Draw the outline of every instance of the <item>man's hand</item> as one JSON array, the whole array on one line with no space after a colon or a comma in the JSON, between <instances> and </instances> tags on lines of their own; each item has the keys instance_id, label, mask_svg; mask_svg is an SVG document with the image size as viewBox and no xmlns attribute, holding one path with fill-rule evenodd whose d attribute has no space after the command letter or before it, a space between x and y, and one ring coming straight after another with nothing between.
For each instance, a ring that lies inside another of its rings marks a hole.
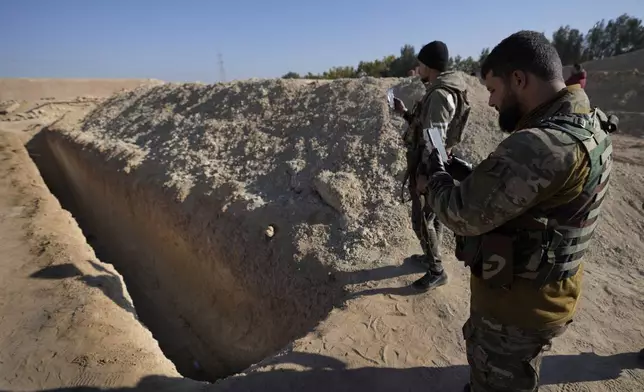
<instances>
[{"instance_id":1,"label":"man's hand","mask_svg":"<svg viewBox=\"0 0 644 392\"><path fill-rule=\"evenodd\" d=\"M429 178L435 173L441 171L445 171L445 167L438 151L435 147L429 155L426 161L426 170L423 170L423 174L418 174L416 177L416 189L418 193L422 194L426 193L429 182Z\"/></svg>"},{"instance_id":2,"label":"man's hand","mask_svg":"<svg viewBox=\"0 0 644 392\"><path fill-rule=\"evenodd\" d=\"M394 98L394 111L398 114L402 116L407 110L403 102L399 98L395 97Z\"/></svg>"},{"instance_id":3,"label":"man's hand","mask_svg":"<svg viewBox=\"0 0 644 392\"><path fill-rule=\"evenodd\" d=\"M429 178L426 176L421 174L416 176L416 189L417 193L422 194L426 192L429 182Z\"/></svg>"},{"instance_id":4,"label":"man's hand","mask_svg":"<svg viewBox=\"0 0 644 392\"><path fill-rule=\"evenodd\" d=\"M428 163L428 172L429 170L428 176L432 176L435 173L441 171L446 171L445 166L439 153L438 149L434 148L431 152L429 156Z\"/></svg>"},{"instance_id":5,"label":"man's hand","mask_svg":"<svg viewBox=\"0 0 644 392\"><path fill-rule=\"evenodd\" d=\"M446 170L455 180L459 181L463 181L466 177L470 175L473 170L473 166L468 162L462 159L452 155L449 160L445 163Z\"/></svg>"}]
</instances>

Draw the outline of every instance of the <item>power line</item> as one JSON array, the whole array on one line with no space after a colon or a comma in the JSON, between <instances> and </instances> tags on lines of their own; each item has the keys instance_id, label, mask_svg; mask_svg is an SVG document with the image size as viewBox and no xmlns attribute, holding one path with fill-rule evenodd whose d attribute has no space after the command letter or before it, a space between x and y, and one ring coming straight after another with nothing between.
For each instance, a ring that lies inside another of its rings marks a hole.
<instances>
[{"instance_id":1,"label":"power line","mask_svg":"<svg viewBox=\"0 0 644 392\"><path fill-rule=\"evenodd\" d=\"M217 55L218 59L219 73L219 81L221 82L225 82L226 80L226 75L224 66L223 57L221 53L218 53Z\"/></svg>"}]
</instances>

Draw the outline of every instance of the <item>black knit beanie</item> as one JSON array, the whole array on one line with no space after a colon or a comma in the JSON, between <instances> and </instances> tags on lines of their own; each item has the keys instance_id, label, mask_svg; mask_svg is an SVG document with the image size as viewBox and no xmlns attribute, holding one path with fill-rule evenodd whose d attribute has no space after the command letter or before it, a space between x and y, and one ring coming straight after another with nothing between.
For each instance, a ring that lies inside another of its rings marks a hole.
<instances>
[{"instance_id":1,"label":"black knit beanie","mask_svg":"<svg viewBox=\"0 0 644 392\"><path fill-rule=\"evenodd\" d=\"M429 68L442 72L446 71L447 69L449 58L449 53L446 44L440 41L434 41L422 47L422 48L418 54L417 59Z\"/></svg>"}]
</instances>

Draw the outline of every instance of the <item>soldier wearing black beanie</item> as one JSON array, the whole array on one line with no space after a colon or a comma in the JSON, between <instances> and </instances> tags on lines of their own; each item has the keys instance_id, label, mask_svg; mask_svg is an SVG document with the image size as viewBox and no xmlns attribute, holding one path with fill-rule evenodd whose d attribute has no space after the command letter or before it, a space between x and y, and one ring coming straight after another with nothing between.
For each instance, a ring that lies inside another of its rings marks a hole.
<instances>
[{"instance_id":1,"label":"soldier wearing black beanie","mask_svg":"<svg viewBox=\"0 0 644 392\"><path fill-rule=\"evenodd\" d=\"M412 227L421 244L423 254L411 256L427 268L427 273L412 284L414 288L424 291L447 284L447 275L442 266L441 248L443 225L429 206L429 164L428 159L433 149L429 131L440 134L447 153L460 142L469 116L469 103L467 99L465 79L456 72L447 70L449 61L449 52L446 44L440 41L433 41L422 47L417 57L419 63L418 72L426 88L426 94L410 112L399 98L394 98L394 110L410 124L407 130L402 136L407 146L407 170L405 178L409 180L409 193L411 197Z\"/></svg>"}]
</instances>

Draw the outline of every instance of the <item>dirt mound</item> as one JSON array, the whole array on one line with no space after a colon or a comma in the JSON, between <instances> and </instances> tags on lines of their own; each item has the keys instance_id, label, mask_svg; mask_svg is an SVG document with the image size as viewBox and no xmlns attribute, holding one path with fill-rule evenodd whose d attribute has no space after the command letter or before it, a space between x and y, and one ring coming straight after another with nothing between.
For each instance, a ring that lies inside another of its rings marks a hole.
<instances>
[{"instance_id":1,"label":"dirt mound","mask_svg":"<svg viewBox=\"0 0 644 392\"><path fill-rule=\"evenodd\" d=\"M644 75L637 70L631 70L629 71L594 71L588 72L586 91L591 101L592 105L600 107L604 111L617 115L620 119L619 133L636 136L644 135L644 123L643 119L644 111L642 104L642 100L644 96Z\"/></svg>"},{"instance_id":2,"label":"dirt mound","mask_svg":"<svg viewBox=\"0 0 644 392\"><path fill-rule=\"evenodd\" d=\"M644 50L638 50L633 52L617 56L596 60L586 62L582 64L585 70L591 72L596 72L600 71L609 72L631 71L636 70L640 72L644 72ZM564 76L567 77L572 73L573 69L572 65L563 66Z\"/></svg>"},{"instance_id":3,"label":"dirt mound","mask_svg":"<svg viewBox=\"0 0 644 392\"><path fill-rule=\"evenodd\" d=\"M79 97L88 96L102 98L107 97L118 91L132 89L142 85L157 85L163 82L152 79L50 79L44 78L40 79L20 78L0 78L0 101L16 100L21 101L25 100L32 101L44 98L61 100L72 99Z\"/></svg>"},{"instance_id":4,"label":"dirt mound","mask_svg":"<svg viewBox=\"0 0 644 392\"><path fill-rule=\"evenodd\" d=\"M400 180L405 168L399 133L406 125L386 108L384 93L393 84L407 102L421 98L425 89L417 79L397 80L360 79L362 80L314 81L263 80L211 86L190 84L147 87L113 97L87 117L79 131L68 133L76 141L113 156L121 156L119 163L136 175L142 172L182 201L197 193L211 191L228 204L239 204L240 208L251 211L277 205L291 212L271 218L287 237L311 239L310 227L317 225L325 229L315 235L313 244L322 245L316 257L339 269L350 268L352 262L369 265L357 255L367 252L373 261L374 237L363 238L362 227L383 227L390 245L404 241L408 233L401 233L408 220L406 208L397 202ZM464 141L457 150L470 159L477 161L488 155L504 135L496 129L496 113L486 105L487 93L477 79L463 74L470 87L474 110ZM349 247L354 256L343 251L347 246L347 238L361 238L362 245ZM296 258L311 254L310 245L297 247ZM349 189L351 201L341 196ZM382 253L387 246L374 247Z\"/></svg>"},{"instance_id":5,"label":"dirt mound","mask_svg":"<svg viewBox=\"0 0 644 392\"><path fill-rule=\"evenodd\" d=\"M360 280L359 270L400 263L417 244L410 227L408 206L398 203L405 159L399 134L404 122L390 113L385 101L385 90L401 81L367 78L358 80L317 81L258 80L208 86L193 84L168 84L138 89L111 97L79 123L70 118L56 125L47 136L52 158L41 167L55 192L75 205L70 206L92 236L103 238L97 245L102 258L112 261L123 274L143 319L182 373L190 375L194 363L215 378L241 370L281 347L316 324L343 295L343 285ZM486 92L476 79L464 75L472 86L476 112L462 152L476 161L489 153L500 134L489 128L495 113L485 105ZM405 80L397 89L408 92L404 99L421 98L424 88L418 80ZM180 334L185 344L179 348L170 341ZM45 174L56 161L62 172ZM477 139L485 142L483 147L473 148Z\"/></svg>"},{"instance_id":6,"label":"dirt mound","mask_svg":"<svg viewBox=\"0 0 644 392\"><path fill-rule=\"evenodd\" d=\"M600 71L588 73L586 90L594 105L604 108L611 111L640 112L644 111L644 78L644 74L636 71L624 71L614 72Z\"/></svg>"},{"instance_id":7,"label":"dirt mound","mask_svg":"<svg viewBox=\"0 0 644 392\"><path fill-rule=\"evenodd\" d=\"M640 72L644 72L644 50L638 50L633 52L621 55L583 63L584 68L589 71L631 71L638 68Z\"/></svg>"}]
</instances>

